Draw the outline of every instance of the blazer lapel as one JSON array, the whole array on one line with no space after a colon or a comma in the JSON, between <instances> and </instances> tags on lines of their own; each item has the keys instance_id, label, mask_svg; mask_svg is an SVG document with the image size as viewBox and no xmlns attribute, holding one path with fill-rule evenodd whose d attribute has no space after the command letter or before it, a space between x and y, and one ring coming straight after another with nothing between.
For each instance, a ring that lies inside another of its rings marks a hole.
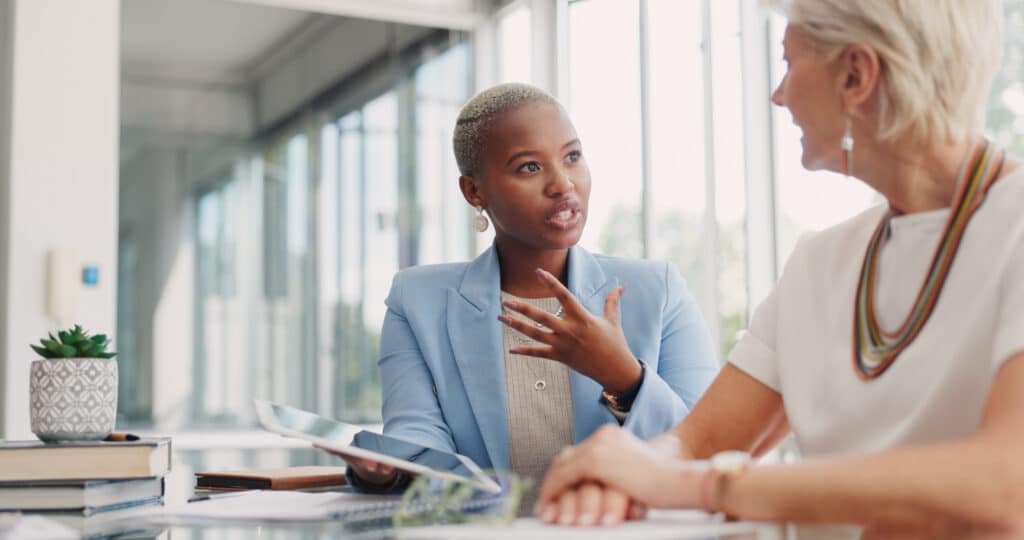
<instances>
[{"instance_id":1,"label":"blazer lapel","mask_svg":"<svg viewBox=\"0 0 1024 540\"><path fill-rule=\"evenodd\" d=\"M500 268L495 250L492 246L469 265L458 290L448 290L447 328L454 357L476 421L493 468L508 469L510 463L505 393L504 357L502 347L502 326L497 319L501 311L500 298Z\"/></svg>"},{"instance_id":2,"label":"blazer lapel","mask_svg":"<svg viewBox=\"0 0 1024 540\"><path fill-rule=\"evenodd\" d=\"M617 279L607 279L602 268L592 254L577 246L570 249L569 261L568 288L589 312L599 316L603 315L605 298L619 284ZM606 409L597 405L602 389L601 385L592 379L571 369L570 376L573 404L575 442L579 443L603 424L614 420L614 416Z\"/></svg>"}]
</instances>

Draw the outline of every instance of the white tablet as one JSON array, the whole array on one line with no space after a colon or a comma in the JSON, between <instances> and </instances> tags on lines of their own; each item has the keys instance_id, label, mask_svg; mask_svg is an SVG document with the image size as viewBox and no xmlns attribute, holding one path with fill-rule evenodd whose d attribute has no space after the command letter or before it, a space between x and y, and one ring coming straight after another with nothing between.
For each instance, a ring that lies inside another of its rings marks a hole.
<instances>
[{"instance_id":1,"label":"white tablet","mask_svg":"<svg viewBox=\"0 0 1024 540\"><path fill-rule=\"evenodd\" d=\"M263 400L254 400L259 421L266 430L286 436L303 439L342 455L369 460L388 465L409 473L469 484L478 489L491 493L501 493L501 486L487 475L468 457L454 453L435 449L392 436L384 435L364 430L356 426L329 419L310 412Z\"/></svg>"}]
</instances>

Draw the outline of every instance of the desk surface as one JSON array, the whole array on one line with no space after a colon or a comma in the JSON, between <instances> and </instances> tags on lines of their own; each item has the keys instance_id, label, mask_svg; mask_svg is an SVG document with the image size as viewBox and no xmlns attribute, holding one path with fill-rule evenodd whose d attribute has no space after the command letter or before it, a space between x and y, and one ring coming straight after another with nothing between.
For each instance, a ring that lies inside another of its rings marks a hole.
<instances>
[{"instance_id":1,"label":"desk surface","mask_svg":"<svg viewBox=\"0 0 1024 540\"><path fill-rule=\"evenodd\" d=\"M328 524L275 525L270 526L242 525L208 525L197 527L127 527L122 530L97 531L92 538L174 540L236 540L254 538L262 540L321 540L342 538L422 540L443 539L480 538L480 529L459 533L448 527L409 529L396 529L367 532L351 531L343 526ZM780 540L786 537L780 527L766 525L743 532L695 535L684 533L677 535L662 534L649 537L658 540L685 539L692 538L731 540ZM638 538L620 529L593 530L575 528L553 531L544 536L530 535L531 540L544 540L550 537L562 540L589 539L587 540ZM487 534L487 538L523 538L511 530L495 529L492 534Z\"/></svg>"},{"instance_id":2,"label":"desk surface","mask_svg":"<svg viewBox=\"0 0 1024 540\"><path fill-rule=\"evenodd\" d=\"M811 535L796 534L782 526L773 524L729 523L701 523L702 517L695 520L699 526L694 527L686 520L679 521L677 516L654 516L649 520L627 524L617 528L600 528L596 529L553 527L545 526L532 519L519 519L509 527L453 526L422 528L356 530L339 521L276 523L186 521L153 522L145 508L121 513L114 519L105 518L102 514L81 523L76 527L85 538L204 540L238 540L252 538L279 540L301 539L310 540L333 538L400 538L413 540L441 538L453 539L485 537L489 540L528 538L532 540L603 540L621 540L625 538L668 540L688 538L717 538L733 540L780 540L784 538L821 538L820 530ZM192 495L190 471L173 471L168 478L167 507L180 506ZM0 530L0 538L7 540L37 537L5 534ZM850 538L856 536L844 535L827 535L831 538Z\"/></svg>"}]
</instances>

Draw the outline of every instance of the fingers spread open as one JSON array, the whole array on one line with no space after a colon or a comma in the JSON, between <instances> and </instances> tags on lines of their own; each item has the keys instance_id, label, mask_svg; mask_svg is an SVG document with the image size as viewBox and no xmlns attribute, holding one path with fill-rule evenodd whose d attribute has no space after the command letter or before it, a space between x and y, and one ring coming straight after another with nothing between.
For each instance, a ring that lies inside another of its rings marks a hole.
<instances>
[{"instance_id":1,"label":"fingers spread open","mask_svg":"<svg viewBox=\"0 0 1024 540\"><path fill-rule=\"evenodd\" d=\"M518 346L510 349L510 352L514 354L529 356L540 358L544 358L552 360L559 361L553 348L549 346Z\"/></svg>"},{"instance_id":2,"label":"fingers spread open","mask_svg":"<svg viewBox=\"0 0 1024 540\"><path fill-rule=\"evenodd\" d=\"M522 320L506 315L500 315L498 318L499 321L513 329L541 343L548 343L553 340L554 336L552 332L539 328L534 325Z\"/></svg>"},{"instance_id":3,"label":"fingers spread open","mask_svg":"<svg viewBox=\"0 0 1024 540\"><path fill-rule=\"evenodd\" d=\"M549 329L556 331L561 328L562 320L554 315L527 303L511 300L507 300L502 303L505 308L522 314L535 323L540 324Z\"/></svg>"},{"instance_id":4,"label":"fingers spread open","mask_svg":"<svg viewBox=\"0 0 1024 540\"><path fill-rule=\"evenodd\" d=\"M605 318L617 324L619 321L619 308L621 298L625 291L625 286L621 286L614 289L606 298L604 309L604 314Z\"/></svg>"},{"instance_id":5,"label":"fingers spread open","mask_svg":"<svg viewBox=\"0 0 1024 540\"><path fill-rule=\"evenodd\" d=\"M576 298L573 295L557 278L548 272L542 269L537 269L537 273L538 277L547 287L558 300L567 316L578 317L589 314Z\"/></svg>"}]
</instances>

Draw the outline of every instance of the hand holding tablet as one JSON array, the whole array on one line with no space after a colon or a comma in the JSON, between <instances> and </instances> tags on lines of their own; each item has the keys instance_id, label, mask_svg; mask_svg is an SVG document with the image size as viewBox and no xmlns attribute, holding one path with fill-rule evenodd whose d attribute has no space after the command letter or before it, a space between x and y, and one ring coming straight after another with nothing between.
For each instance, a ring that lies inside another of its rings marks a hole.
<instances>
[{"instance_id":1,"label":"hand holding tablet","mask_svg":"<svg viewBox=\"0 0 1024 540\"><path fill-rule=\"evenodd\" d=\"M370 432L353 425L335 421L310 412L262 400L254 400L260 424L267 430L286 436L308 440L315 446L340 456L356 469L360 477L372 482L374 475L381 475L382 482L387 482L387 477L394 474L394 470L467 484L490 493L501 493L501 486L486 474L471 460L465 456L424 446L401 438Z\"/></svg>"}]
</instances>

